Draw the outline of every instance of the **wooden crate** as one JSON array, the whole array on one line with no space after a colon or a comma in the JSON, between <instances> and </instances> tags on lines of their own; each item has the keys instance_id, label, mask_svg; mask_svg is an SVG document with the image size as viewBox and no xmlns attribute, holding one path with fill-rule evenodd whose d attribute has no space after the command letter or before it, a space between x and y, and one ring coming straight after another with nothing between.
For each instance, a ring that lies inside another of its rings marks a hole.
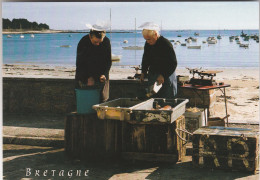
<instances>
[{"instance_id":1,"label":"wooden crate","mask_svg":"<svg viewBox=\"0 0 260 180\"><path fill-rule=\"evenodd\" d=\"M186 130L192 133L199 128L207 125L207 109L203 110L205 109L199 108L194 107L192 108L186 108L186 110L184 114L185 118L185 124Z\"/></svg>"},{"instance_id":2,"label":"wooden crate","mask_svg":"<svg viewBox=\"0 0 260 180\"><path fill-rule=\"evenodd\" d=\"M249 171L255 173L258 168L259 158L259 134L258 129L251 129L220 127L203 127L194 132L192 137L193 147L192 161L194 166L204 168L236 170L243 171Z\"/></svg>"},{"instance_id":3,"label":"wooden crate","mask_svg":"<svg viewBox=\"0 0 260 180\"><path fill-rule=\"evenodd\" d=\"M96 114L82 114L72 113L67 115L65 125L65 151L68 157L75 159L96 159L105 158L109 159L118 157L121 150L121 133L122 121L110 120L102 120L98 119Z\"/></svg>"},{"instance_id":4,"label":"wooden crate","mask_svg":"<svg viewBox=\"0 0 260 180\"><path fill-rule=\"evenodd\" d=\"M181 129L185 129L185 117L182 115L175 121L171 124L167 123L153 122L155 123L149 122L136 122L138 123L130 122L123 125L125 126L122 130L122 151L121 155L123 159L142 160L146 161L169 162L176 162L181 159L185 154L185 147L182 140L176 135L175 129L177 128ZM185 133L179 132L181 137L185 138Z\"/></svg>"},{"instance_id":5,"label":"wooden crate","mask_svg":"<svg viewBox=\"0 0 260 180\"><path fill-rule=\"evenodd\" d=\"M207 108L207 112L209 116L211 116L215 114L215 107L214 109L216 102L216 94L217 94L215 89L203 90L198 90L196 91L192 89L186 88L178 88L178 97L183 98L185 98L189 100L188 104L187 102L187 107L194 107L203 108ZM203 99L204 97L204 101Z\"/></svg>"}]
</instances>

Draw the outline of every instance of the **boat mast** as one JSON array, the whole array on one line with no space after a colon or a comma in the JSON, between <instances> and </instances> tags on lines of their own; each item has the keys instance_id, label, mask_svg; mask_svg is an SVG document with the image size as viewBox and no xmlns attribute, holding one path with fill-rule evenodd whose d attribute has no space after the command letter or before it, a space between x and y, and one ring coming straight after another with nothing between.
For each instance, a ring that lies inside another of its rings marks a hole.
<instances>
[{"instance_id":1,"label":"boat mast","mask_svg":"<svg viewBox=\"0 0 260 180\"><path fill-rule=\"evenodd\" d=\"M136 17L135 19L135 47L136 45Z\"/></svg>"},{"instance_id":2,"label":"boat mast","mask_svg":"<svg viewBox=\"0 0 260 180\"><path fill-rule=\"evenodd\" d=\"M161 36L162 34L162 19L161 21Z\"/></svg>"},{"instance_id":3,"label":"boat mast","mask_svg":"<svg viewBox=\"0 0 260 180\"><path fill-rule=\"evenodd\" d=\"M111 27L111 7L110 10L110 42L112 40Z\"/></svg>"}]
</instances>

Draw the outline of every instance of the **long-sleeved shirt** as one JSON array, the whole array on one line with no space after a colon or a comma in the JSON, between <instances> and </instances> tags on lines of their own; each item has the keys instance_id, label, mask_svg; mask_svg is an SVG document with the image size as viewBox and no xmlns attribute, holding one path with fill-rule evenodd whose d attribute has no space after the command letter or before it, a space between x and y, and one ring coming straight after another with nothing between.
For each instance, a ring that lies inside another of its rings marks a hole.
<instances>
[{"instance_id":1,"label":"long-sleeved shirt","mask_svg":"<svg viewBox=\"0 0 260 180\"><path fill-rule=\"evenodd\" d=\"M89 77L93 77L98 82L101 75L105 75L107 80L108 78L109 80L109 71L111 67L112 62L111 59L111 47L110 40L106 37L104 38L102 43L101 43L97 46L93 45L91 42L89 35L87 35L82 38L78 44L77 50L76 65L76 77L75 75L76 80L79 80L85 83L86 83Z\"/></svg>"},{"instance_id":2,"label":"long-sleeved shirt","mask_svg":"<svg viewBox=\"0 0 260 180\"><path fill-rule=\"evenodd\" d=\"M172 46L171 42L162 36L160 36L154 45L149 45L147 42L145 43L144 52L142 60L142 73L147 74L147 71L152 74L161 74L166 79L174 72L177 66L177 61L175 53Z\"/></svg>"}]
</instances>

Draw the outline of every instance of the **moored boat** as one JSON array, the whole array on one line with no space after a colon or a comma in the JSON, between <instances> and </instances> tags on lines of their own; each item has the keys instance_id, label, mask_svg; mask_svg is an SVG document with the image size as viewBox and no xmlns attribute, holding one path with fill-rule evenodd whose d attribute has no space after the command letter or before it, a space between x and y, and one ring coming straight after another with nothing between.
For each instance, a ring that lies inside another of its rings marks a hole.
<instances>
[{"instance_id":1,"label":"moored boat","mask_svg":"<svg viewBox=\"0 0 260 180\"><path fill-rule=\"evenodd\" d=\"M121 47L125 50L142 50L145 48L142 46L129 46L125 47Z\"/></svg>"},{"instance_id":2,"label":"moored boat","mask_svg":"<svg viewBox=\"0 0 260 180\"><path fill-rule=\"evenodd\" d=\"M195 45L193 46L187 46L188 49L201 49L201 45Z\"/></svg>"},{"instance_id":3,"label":"moored boat","mask_svg":"<svg viewBox=\"0 0 260 180\"><path fill-rule=\"evenodd\" d=\"M111 60L114 61L120 61L120 60L122 56L123 55L118 55L112 54L111 56Z\"/></svg>"},{"instance_id":4,"label":"moored boat","mask_svg":"<svg viewBox=\"0 0 260 180\"><path fill-rule=\"evenodd\" d=\"M249 46L249 44L240 44L239 46L241 47L248 48Z\"/></svg>"}]
</instances>

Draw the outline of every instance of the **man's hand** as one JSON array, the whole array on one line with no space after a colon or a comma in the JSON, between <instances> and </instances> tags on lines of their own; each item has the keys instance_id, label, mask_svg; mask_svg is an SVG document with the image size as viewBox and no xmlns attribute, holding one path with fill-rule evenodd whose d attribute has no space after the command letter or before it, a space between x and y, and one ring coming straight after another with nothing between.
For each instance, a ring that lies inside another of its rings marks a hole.
<instances>
[{"instance_id":1,"label":"man's hand","mask_svg":"<svg viewBox=\"0 0 260 180\"><path fill-rule=\"evenodd\" d=\"M105 75L101 75L100 78L100 82L102 82L102 83L106 81L106 79Z\"/></svg>"},{"instance_id":2,"label":"man's hand","mask_svg":"<svg viewBox=\"0 0 260 180\"><path fill-rule=\"evenodd\" d=\"M144 73L141 73L140 80L140 82L143 82L144 80Z\"/></svg>"},{"instance_id":3,"label":"man's hand","mask_svg":"<svg viewBox=\"0 0 260 180\"><path fill-rule=\"evenodd\" d=\"M165 83L164 82L164 78L161 74L157 77L157 81L158 85Z\"/></svg>"},{"instance_id":4,"label":"man's hand","mask_svg":"<svg viewBox=\"0 0 260 180\"><path fill-rule=\"evenodd\" d=\"M95 83L95 81L93 77L89 77L88 79L87 86L93 86Z\"/></svg>"}]
</instances>

